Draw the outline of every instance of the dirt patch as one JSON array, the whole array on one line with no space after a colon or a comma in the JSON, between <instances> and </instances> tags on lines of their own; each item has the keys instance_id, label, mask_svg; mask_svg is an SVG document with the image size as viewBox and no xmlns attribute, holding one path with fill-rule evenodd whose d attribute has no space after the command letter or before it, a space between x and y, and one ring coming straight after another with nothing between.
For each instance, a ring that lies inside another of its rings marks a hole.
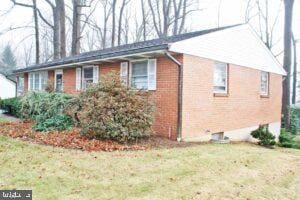
<instances>
[{"instance_id":1,"label":"dirt patch","mask_svg":"<svg viewBox=\"0 0 300 200\"><path fill-rule=\"evenodd\" d=\"M197 143L176 142L168 139L156 136L153 136L139 140L133 143L127 144L118 143L118 142L110 140L103 140L89 139L81 136L79 130L75 128L71 130L60 132L61 131L45 132L38 132L32 130L32 124L29 122L2 122L0 125L0 134L14 138L18 138L25 141L29 141L41 144L67 148L74 149L79 149L89 151L105 151L128 150L142 150L160 148L171 148L186 147L196 145Z\"/></svg>"}]
</instances>

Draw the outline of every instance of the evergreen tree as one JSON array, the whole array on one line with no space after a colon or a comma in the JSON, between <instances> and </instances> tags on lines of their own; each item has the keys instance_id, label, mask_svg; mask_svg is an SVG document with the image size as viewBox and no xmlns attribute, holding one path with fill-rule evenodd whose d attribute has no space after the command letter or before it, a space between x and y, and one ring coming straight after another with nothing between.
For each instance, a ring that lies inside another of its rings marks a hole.
<instances>
[{"instance_id":1,"label":"evergreen tree","mask_svg":"<svg viewBox=\"0 0 300 200\"><path fill-rule=\"evenodd\" d=\"M16 59L10 45L7 45L4 49L1 56L0 67L0 72L2 72L6 74L10 73L11 71L15 69L17 64Z\"/></svg>"}]
</instances>

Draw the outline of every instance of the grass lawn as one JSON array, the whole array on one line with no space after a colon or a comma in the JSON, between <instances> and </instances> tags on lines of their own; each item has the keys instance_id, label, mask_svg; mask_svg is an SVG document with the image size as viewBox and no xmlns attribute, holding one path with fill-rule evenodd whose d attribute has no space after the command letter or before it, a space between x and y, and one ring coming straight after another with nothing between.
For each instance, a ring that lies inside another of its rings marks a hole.
<instances>
[{"instance_id":1,"label":"grass lawn","mask_svg":"<svg viewBox=\"0 0 300 200\"><path fill-rule=\"evenodd\" d=\"M0 122L6 122L8 120L5 118L0 116Z\"/></svg>"},{"instance_id":2,"label":"grass lawn","mask_svg":"<svg viewBox=\"0 0 300 200\"><path fill-rule=\"evenodd\" d=\"M210 144L180 148L140 151L118 152L84 152L77 150L70 150L34 144L0 136L0 189L32 189L34 199L221 199L300 199L300 150L277 148L272 150L249 144L218 145Z\"/></svg>"}]
</instances>

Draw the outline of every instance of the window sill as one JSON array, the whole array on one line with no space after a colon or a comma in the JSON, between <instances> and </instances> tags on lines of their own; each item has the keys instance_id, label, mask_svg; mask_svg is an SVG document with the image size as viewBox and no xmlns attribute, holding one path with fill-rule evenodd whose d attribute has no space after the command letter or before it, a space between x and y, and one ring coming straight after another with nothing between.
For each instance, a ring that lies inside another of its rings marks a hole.
<instances>
[{"instance_id":1,"label":"window sill","mask_svg":"<svg viewBox=\"0 0 300 200\"><path fill-rule=\"evenodd\" d=\"M269 95L260 95L260 98L269 98Z\"/></svg>"},{"instance_id":2,"label":"window sill","mask_svg":"<svg viewBox=\"0 0 300 200\"><path fill-rule=\"evenodd\" d=\"M214 97L229 97L229 94L227 93L214 93Z\"/></svg>"}]
</instances>

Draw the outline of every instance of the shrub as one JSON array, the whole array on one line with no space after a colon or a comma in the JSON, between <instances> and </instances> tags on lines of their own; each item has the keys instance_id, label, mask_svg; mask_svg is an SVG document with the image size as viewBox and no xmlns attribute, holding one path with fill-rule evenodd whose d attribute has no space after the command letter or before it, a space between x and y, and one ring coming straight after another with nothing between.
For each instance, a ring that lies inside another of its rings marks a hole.
<instances>
[{"instance_id":1,"label":"shrub","mask_svg":"<svg viewBox=\"0 0 300 200\"><path fill-rule=\"evenodd\" d=\"M104 77L102 82L97 84L92 85L85 91L80 94L78 98L74 99L69 112L74 114L74 120L77 121L78 125L81 129L81 134L86 137L100 139L109 139L116 140L120 142L125 142L137 139L150 134L153 121L154 106L151 100L149 100L148 92L139 91L131 89L123 85L118 74L116 73L110 73Z\"/></svg>"},{"instance_id":2,"label":"shrub","mask_svg":"<svg viewBox=\"0 0 300 200\"><path fill-rule=\"evenodd\" d=\"M66 94L60 93L35 92L34 92L29 93L21 99L21 113L23 118L28 119L33 119L36 123L32 126L36 130L42 131L63 130L70 128L72 125L72 121L70 117L64 113L65 109L71 100L71 96Z\"/></svg>"},{"instance_id":3,"label":"shrub","mask_svg":"<svg viewBox=\"0 0 300 200\"><path fill-rule=\"evenodd\" d=\"M298 142L294 141L295 135L291 133L286 131L285 129L281 129L280 135L279 138L279 146L289 148L295 148L300 149L300 143L296 143Z\"/></svg>"},{"instance_id":4,"label":"shrub","mask_svg":"<svg viewBox=\"0 0 300 200\"><path fill-rule=\"evenodd\" d=\"M55 92L54 83L54 81L53 80L49 80L48 79L47 84L45 88L45 91L49 93Z\"/></svg>"},{"instance_id":5,"label":"shrub","mask_svg":"<svg viewBox=\"0 0 300 200\"><path fill-rule=\"evenodd\" d=\"M0 109L1 109L9 113L10 114L15 116L18 117L20 116L20 109L21 105L19 96L14 98L2 99L0 99Z\"/></svg>"},{"instance_id":6,"label":"shrub","mask_svg":"<svg viewBox=\"0 0 300 200\"><path fill-rule=\"evenodd\" d=\"M295 108L291 108L289 109L290 115L290 123L289 132L295 135L297 134L298 130L298 119L299 121L298 115L299 109Z\"/></svg>"},{"instance_id":7,"label":"shrub","mask_svg":"<svg viewBox=\"0 0 300 200\"><path fill-rule=\"evenodd\" d=\"M73 124L72 119L70 116L62 115L57 115L47 119L42 119L45 121L39 121L38 123L34 124L33 129L37 131L52 131L56 130L63 131L71 128Z\"/></svg>"},{"instance_id":8,"label":"shrub","mask_svg":"<svg viewBox=\"0 0 300 200\"><path fill-rule=\"evenodd\" d=\"M255 138L259 140L259 145L268 146L272 146L276 144L275 140L275 136L270 132L269 132L268 128L262 127L264 126L259 126L259 128L251 132L251 135Z\"/></svg>"}]
</instances>

